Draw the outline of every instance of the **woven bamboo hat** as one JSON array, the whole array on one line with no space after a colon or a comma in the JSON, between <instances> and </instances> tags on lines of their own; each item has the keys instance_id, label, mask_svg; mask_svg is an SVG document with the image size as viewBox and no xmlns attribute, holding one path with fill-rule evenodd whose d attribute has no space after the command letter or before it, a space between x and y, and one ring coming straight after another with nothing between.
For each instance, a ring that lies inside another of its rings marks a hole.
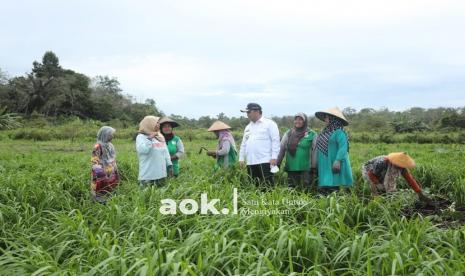
<instances>
[{"instance_id":1,"label":"woven bamboo hat","mask_svg":"<svg viewBox=\"0 0 465 276\"><path fill-rule=\"evenodd\" d=\"M336 117L342 120L344 126L350 125L349 124L349 123L345 117L342 112L338 107L334 107L325 111L320 111L315 113L315 116L319 119L323 121L324 121L325 115L331 115Z\"/></svg>"},{"instance_id":2,"label":"woven bamboo hat","mask_svg":"<svg viewBox=\"0 0 465 276\"><path fill-rule=\"evenodd\" d=\"M403 152L395 152L387 155L387 159L393 164L399 167L404 168L413 168L416 166L415 162L407 153Z\"/></svg>"},{"instance_id":3,"label":"woven bamboo hat","mask_svg":"<svg viewBox=\"0 0 465 276\"><path fill-rule=\"evenodd\" d=\"M180 126L177 122L172 119L168 117L164 117L159 121L160 125L163 125L164 123L168 123L174 128Z\"/></svg>"},{"instance_id":4,"label":"woven bamboo hat","mask_svg":"<svg viewBox=\"0 0 465 276\"><path fill-rule=\"evenodd\" d=\"M228 129L231 129L231 127L223 122L218 120L219 121L215 121L208 130L208 131L213 132L211 131L216 131Z\"/></svg>"}]
</instances>

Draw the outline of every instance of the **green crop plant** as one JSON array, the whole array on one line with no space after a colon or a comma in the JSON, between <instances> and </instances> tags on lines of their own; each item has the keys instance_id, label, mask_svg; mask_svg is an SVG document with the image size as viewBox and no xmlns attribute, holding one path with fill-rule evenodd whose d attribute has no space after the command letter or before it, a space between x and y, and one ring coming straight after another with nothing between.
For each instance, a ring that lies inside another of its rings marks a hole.
<instances>
[{"instance_id":1,"label":"green crop plant","mask_svg":"<svg viewBox=\"0 0 465 276\"><path fill-rule=\"evenodd\" d=\"M139 188L137 181L138 165L134 142L128 132L114 139L122 180L118 189L107 205L94 204L89 197L90 157L93 140L77 134L73 139L44 141L16 140L5 139L0 146L0 275L285 275L407 275L412 274L435 275L458 275L465 271L465 227L460 225L448 228L440 225L434 217L422 216L405 217L400 210L413 204L416 197L403 180L398 180L399 191L393 195L371 199L368 186L361 179L360 167L363 162L375 156L401 150L406 151L415 158L418 166L411 171L429 193L442 195L459 205L465 201L465 172L462 167L465 148L457 144L404 144L351 143L350 155L356 184L354 188L327 196L320 196L311 191L287 189L285 172L278 172L276 189L263 193L249 182L245 171L236 166L228 171L214 171L214 159L197 153L201 145L213 149L216 141L195 139L191 142L185 141L187 155L181 162L181 175L161 187ZM241 211L245 208L257 213L273 210L285 210L284 214L258 215L199 215L162 215L159 211L160 201L166 197L179 201L186 198L200 199L200 193L208 193L208 198L218 198L229 208L234 187L238 189L238 204Z\"/></svg>"}]
</instances>

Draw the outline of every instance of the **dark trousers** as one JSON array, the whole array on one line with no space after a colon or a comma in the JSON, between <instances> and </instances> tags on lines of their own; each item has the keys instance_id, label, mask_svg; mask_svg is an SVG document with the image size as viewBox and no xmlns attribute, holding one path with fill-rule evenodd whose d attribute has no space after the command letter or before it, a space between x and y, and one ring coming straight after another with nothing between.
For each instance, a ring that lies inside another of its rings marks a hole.
<instances>
[{"instance_id":1,"label":"dark trousers","mask_svg":"<svg viewBox=\"0 0 465 276\"><path fill-rule=\"evenodd\" d=\"M260 186L262 185L267 186L273 186L274 184L274 180L273 175L271 172L270 163L261 163L263 164L252 165L248 165L247 168L248 173L255 185Z\"/></svg>"},{"instance_id":2,"label":"dark trousers","mask_svg":"<svg viewBox=\"0 0 465 276\"><path fill-rule=\"evenodd\" d=\"M336 187L318 187L318 193L324 195L328 195L334 192L336 192L340 190L340 187L338 186L334 186Z\"/></svg>"},{"instance_id":3,"label":"dark trousers","mask_svg":"<svg viewBox=\"0 0 465 276\"><path fill-rule=\"evenodd\" d=\"M165 185L167 179L165 178L160 178L162 179L154 180L141 180L139 181L139 185L142 189L143 188L151 186L160 187Z\"/></svg>"},{"instance_id":4,"label":"dark trousers","mask_svg":"<svg viewBox=\"0 0 465 276\"><path fill-rule=\"evenodd\" d=\"M288 179L288 183L289 187L293 188L300 187L298 188L310 189L312 180L310 173L307 171L287 171Z\"/></svg>"}]
</instances>

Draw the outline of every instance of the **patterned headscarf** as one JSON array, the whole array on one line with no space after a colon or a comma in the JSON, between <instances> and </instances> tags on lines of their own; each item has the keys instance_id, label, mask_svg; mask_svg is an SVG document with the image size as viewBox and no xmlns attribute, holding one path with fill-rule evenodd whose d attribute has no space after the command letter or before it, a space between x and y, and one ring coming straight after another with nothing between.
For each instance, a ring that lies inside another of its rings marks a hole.
<instances>
[{"instance_id":1,"label":"patterned headscarf","mask_svg":"<svg viewBox=\"0 0 465 276\"><path fill-rule=\"evenodd\" d=\"M304 123L302 127L300 128L295 128L297 127L292 128L289 134L288 143L287 148L290 154L293 156L295 155L297 148L298 145L301 139L305 136L308 131L308 123L307 116L303 113L298 113L293 117L295 118L299 117L303 119Z\"/></svg>"},{"instance_id":2,"label":"patterned headscarf","mask_svg":"<svg viewBox=\"0 0 465 276\"><path fill-rule=\"evenodd\" d=\"M102 153L102 162L106 165L110 163L116 158L116 154L115 149L113 145L110 141L110 137L115 133L115 129L111 127L107 126L102 126L99 130L97 134L97 144L101 145Z\"/></svg>"},{"instance_id":3,"label":"patterned headscarf","mask_svg":"<svg viewBox=\"0 0 465 276\"><path fill-rule=\"evenodd\" d=\"M327 157L328 155L328 142L333 132L339 129L343 130L343 124L342 120L339 119L334 116L328 114L329 119L329 123L322 131L318 136L317 141L317 149L324 153ZM347 133L346 136L348 137Z\"/></svg>"},{"instance_id":4,"label":"patterned headscarf","mask_svg":"<svg viewBox=\"0 0 465 276\"><path fill-rule=\"evenodd\" d=\"M232 148L233 146L234 150L236 147L234 138L230 130L226 129L224 130L220 130L219 133L218 147L217 150L221 150L225 141L229 141Z\"/></svg>"},{"instance_id":5,"label":"patterned headscarf","mask_svg":"<svg viewBox=\"0 0 465 276\"><path fill-rule=\"evenodd\" d=\"M155 134L154 138L161 142L165 142L165 140L163 136L160 132L155 131L155 127L160 118L161 117L151 116L145 116L141 122L139 124L139 133L141 133L147 135Z\"/></svg>"}]
</instances>

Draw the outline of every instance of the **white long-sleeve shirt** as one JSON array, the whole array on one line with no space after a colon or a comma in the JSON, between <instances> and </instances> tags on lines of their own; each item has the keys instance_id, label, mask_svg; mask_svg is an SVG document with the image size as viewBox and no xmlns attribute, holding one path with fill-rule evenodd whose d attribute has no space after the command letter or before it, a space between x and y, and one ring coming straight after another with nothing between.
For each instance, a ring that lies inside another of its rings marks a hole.
<instances>
[{"instance_id":1,"label":"white long-sleeve shirt","mask_svg":"<svg viewBox=\"0 0 465 276\"><path fill-rule=\"evenodd\" d=\"M170 155L165 142L161 142L155 139L143 134L139 134L136 138L136 150L138 155L139 163L139 173L138 180L156 180L167 177L167 166L172 166Z\"/></svg>"},{"instance_id":2,"label":"white long-sleeve shirt","mask_svg":"<svg viewBox=\"0 0 465 276\"><path fill-rule=\"evenodd\" d=\"M253 165L265 163L269 163L271 159L277 159L280 148L280 141L279 130L275 121L262 117L255 122L251 122L245 127L243 138L240 149L239 161L246 161L247 165Z\"/></svg>"}]
</instances>

